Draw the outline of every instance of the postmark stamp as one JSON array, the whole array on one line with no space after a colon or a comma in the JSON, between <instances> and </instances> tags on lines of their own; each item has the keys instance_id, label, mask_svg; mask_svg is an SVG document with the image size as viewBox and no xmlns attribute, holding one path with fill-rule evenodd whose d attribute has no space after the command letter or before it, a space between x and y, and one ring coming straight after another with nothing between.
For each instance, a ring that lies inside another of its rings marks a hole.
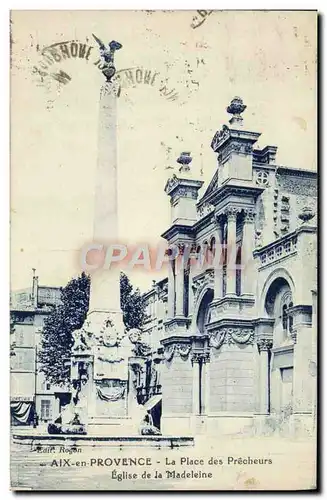
<instances>
[{"instance_id":1,"label":"postmark stamp","mask_svg":"<svg viewBox=\"0 0 327 500\"><path fill-rule=\"evenodd\" d=\"M208 17L208 16L212 14L213 10L197 10L197 15L193 17L191 24L191 26L193 29L197 28L203 24Z\"/></svg>"},{"instance_id":2,"label":"postmark stamp","mask_svg":"<svg viewBox=\"0 0 327 500\"><path fill-rule=\"evenodd\" d=\"M42 49L38 63L34 65L32 71L44 85L46 81L52 80L58 83L59 87L56 92L60 94L62 88L68 84L74 79L74 75L65 68L65 64L68 60L75 59L85 64L88 64L100 71L103 71L103 60L99 58L94 46L79 40L68 40L70 41L57 42ZM122 89L144 85L154 88L158 91L159 95L170 102L177 101L180 97L180 92L175 86L170 83L169 79L153 68L138 66L133 67L128 67L117 71L114 78L118 80L121 88Z\"/></svg>"}]
</instances>

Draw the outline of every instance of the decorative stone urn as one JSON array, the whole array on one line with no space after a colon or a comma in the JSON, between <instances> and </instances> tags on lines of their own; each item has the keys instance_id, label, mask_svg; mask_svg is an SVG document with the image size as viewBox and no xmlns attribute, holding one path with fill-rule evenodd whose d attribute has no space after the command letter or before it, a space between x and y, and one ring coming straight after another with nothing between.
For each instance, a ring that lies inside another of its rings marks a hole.
<instances>
[{"instance_id":1,"label":"decorative stone urn","mask_svg":"<svg viewBox=\"0 0 327 500\"><path fill-rule=\"evenodd\" d=\"M232 117L230 121L230 124L237 123L242 123L243 119L241 115L245 110L247 106L245 105L244 105L243 101L239 96L235 97L234 98L226 109L227 112L232 115Z\"/></svg>"},{"instance_id":2,"label":"decorative stone urn","mask_svg":"<svg viewBox=\"0 0 327 500\"><path fill-rule=\"evenodd\" d=\"M181 172L191 171L190 170L189 164L190 164L192 160L191 153L189 152L182 152L177 160L177 164L178 162L181 166L179 169L180 173Z\"/></svg>"},{"instance_id":3,"label":"decorative stone urn","mask_svg":"<svg viewBox=\"0 0 327 500\"><path fill-rule=\"evenodd\" d=\"M311 207L306 206L304 207L303 207L302 211L298 216L301 221L302 219L302 223L305 223L311 220L315 215L315 213Z\"/></svg>"},{"instance_id":4,"label":"decorative stone urn","mask_svg":"<svg viewBox=\"0 0 327 500\"><path fill-rule=\"evenodd\" d=\"M192 159L191 154L190 152L182 152L177 160L177 162L183 165L187 165L191 163Z\"/></svg>"}]
</instances>

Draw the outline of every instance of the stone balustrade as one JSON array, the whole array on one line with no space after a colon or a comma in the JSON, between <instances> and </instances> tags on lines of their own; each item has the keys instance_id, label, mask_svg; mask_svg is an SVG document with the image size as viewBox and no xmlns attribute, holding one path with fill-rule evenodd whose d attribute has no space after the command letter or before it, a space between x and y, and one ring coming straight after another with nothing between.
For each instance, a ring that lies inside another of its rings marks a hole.
<instances>
[{"instance_id":1,"label":"stone balustrade","mask_svg":"<svg viewBox=\"0 0 327 500\"><path fill-rule=\"evenodd\" d=\"M279 239L275 242L268 245L254 252L254 256L260 259L259 267L263 267L276 262L287 256L294 255L297 253L297 233L293 232Z\"/></svg>"}]
</instances>

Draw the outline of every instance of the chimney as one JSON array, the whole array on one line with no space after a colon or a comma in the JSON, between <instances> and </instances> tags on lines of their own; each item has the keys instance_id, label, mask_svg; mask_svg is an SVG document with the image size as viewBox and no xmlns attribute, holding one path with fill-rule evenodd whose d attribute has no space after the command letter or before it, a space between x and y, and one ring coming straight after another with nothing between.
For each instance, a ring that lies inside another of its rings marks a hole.
<instances>
[{"instance_id":1,"label":"chimney","mask_svg":"<svg viewBox=\"0 0 327 500\"><path fill-rule=\"evenodd\" d=\"M33 274L32 290L31 299L32 304L34 308L37 308L38 302L38 276L35 275L36 268L32 268Z\"/></svg>"}]
</instances>

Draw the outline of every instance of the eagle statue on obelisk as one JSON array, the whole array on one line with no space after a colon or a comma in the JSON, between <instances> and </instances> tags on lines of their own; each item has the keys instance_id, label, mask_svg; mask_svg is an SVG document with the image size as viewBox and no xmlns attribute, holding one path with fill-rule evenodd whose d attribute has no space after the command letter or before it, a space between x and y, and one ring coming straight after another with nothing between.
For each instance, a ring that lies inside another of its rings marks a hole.
<instances>
[{"instance_id":1,"label":"eagle statue on obelisk","mask_svg":"<svg viewBox=\"0 0 327 500\"><path fill-rule=\"evenodd\" d=\"M116 71L114 64L114 57L115 51L122 48L122 44L114 40L111 41L107 46L96 36L92 33L93 37L98 44L100 48L100 55L103 59L103 63L102 72L106 78L107 81L111 81L112 77L115 75Z\"/></svg>"}]
</instances>

